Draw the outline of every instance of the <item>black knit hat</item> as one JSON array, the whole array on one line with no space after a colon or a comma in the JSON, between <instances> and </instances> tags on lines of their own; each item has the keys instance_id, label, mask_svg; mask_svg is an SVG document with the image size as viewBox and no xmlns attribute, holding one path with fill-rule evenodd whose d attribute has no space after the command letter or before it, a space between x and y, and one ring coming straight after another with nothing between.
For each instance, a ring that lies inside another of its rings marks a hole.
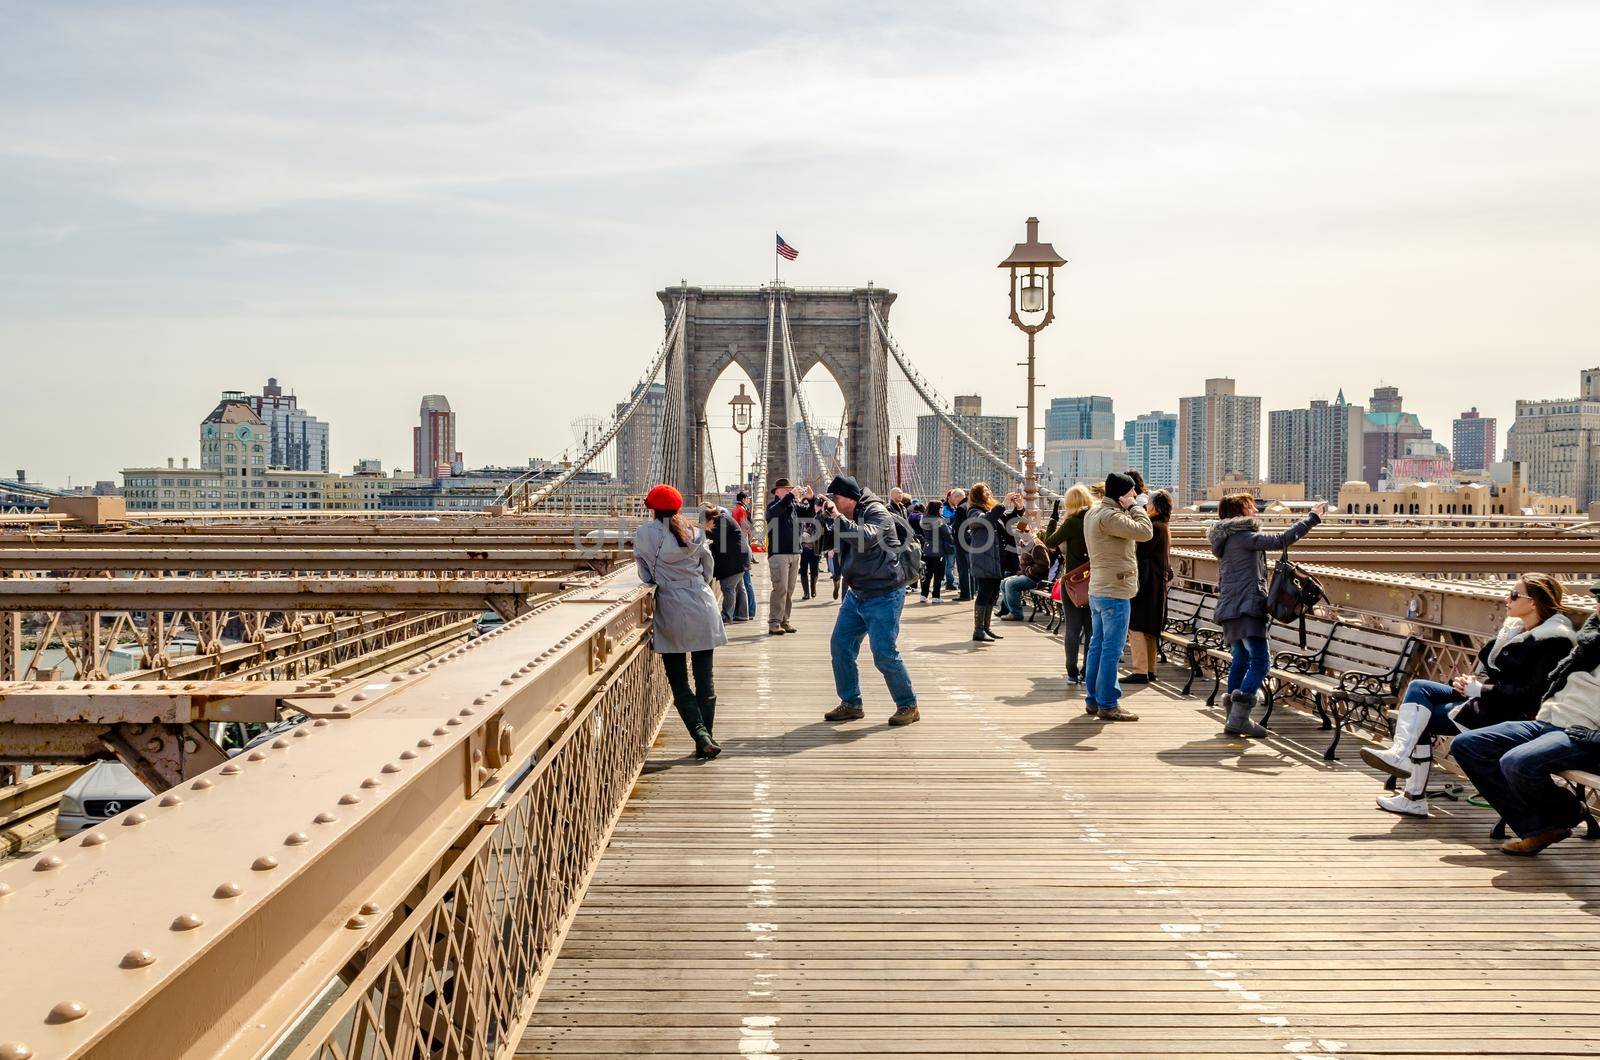
<instances>
[{"instance_id":1,"label":"black knit hat","mask_svg":"<svg viewBox=\"0 0 1600 1060\"><path fill-rule=\"evenodd\" d=\"M1111 472L1106 478L1104 487L1106 496L1114 500L1119 500L1127 494L1135 490L1136 485L1133 479L1127 475L1119 472Z\"/></svg>"},{"instance_id":2,"label":"black knit hat","mask_svg":"<svg viewBox=\"0 0 1600 1060\"><path fill-rule=\"evenodd\" d=\"M852 476L838 475L830 483L826 492L830 495L836 497L844 497L854 500L860 500L863 493L862 487Z\"/></svg>"}]
</instances>

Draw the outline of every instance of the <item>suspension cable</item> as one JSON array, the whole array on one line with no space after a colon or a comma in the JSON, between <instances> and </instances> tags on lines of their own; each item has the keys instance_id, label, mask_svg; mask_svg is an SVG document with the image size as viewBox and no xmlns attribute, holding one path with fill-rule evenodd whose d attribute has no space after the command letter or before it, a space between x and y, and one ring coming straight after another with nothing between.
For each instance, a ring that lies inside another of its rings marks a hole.
<instances>
[{"instance_id":1,"label":"suspension cable","mask_svg":"<svg viewBox=\"0 0 1600 1060\"><path fill-rule=\"evenodd\" d=\"M776 290L769 287L766 349L763 373L761 406L762 421L756 473L756 491L751 498L752 508L750 512L754 540L752 547L765 540L766 518L765 520L769 444L772 419L770 412Z\"/></svg>"},{"instance_id":2,"label":"suspension cable","mask_svg":"<svg viewBox=\"0 0 1600 1060\"><path fill-rule=\"evenodd\" d=\"M977 453L1016 480L1026 480L1024 472L988 449L960 424L944 406L942 401L915 369L888 331L878 312L875 300L869 300L869 309L873 321L883 338L886 346L918 395L949 429ZM1038 489L1041 495L1056 497L1061 495L1040 485Z\"/></svg>"},{"instance_id":3,"label":"suspension cable","mask_svg":"<svg viewBox=\"0 0 1600 1060\"><path fill-rule=\"evenodd\" d=\"M784 353L786 360L786 371L793 380L801 415L801 422L805 425L807 438L819 477L827 473L817 436L817 425L810 412L793 347L786 302L779 305Z\"/></svg>"},{"instance_id":4,"label":"suspension cable","mask_svg":"<svg viewBox=\"0 0 1600 1060\"><path fill-rule=\"evenodd\" d=\"M530 471L508 484L497 498L497 503L525 513L540 504L590 464L612 441L641 405L670 354L682 329L686 311L686 299L680 298L667 334L650 369L641 381L629 403L583 455L557 477L528 495L525 502L517 501L517 493L542 474L542 470Z\"/></svg>"}]
</instances>

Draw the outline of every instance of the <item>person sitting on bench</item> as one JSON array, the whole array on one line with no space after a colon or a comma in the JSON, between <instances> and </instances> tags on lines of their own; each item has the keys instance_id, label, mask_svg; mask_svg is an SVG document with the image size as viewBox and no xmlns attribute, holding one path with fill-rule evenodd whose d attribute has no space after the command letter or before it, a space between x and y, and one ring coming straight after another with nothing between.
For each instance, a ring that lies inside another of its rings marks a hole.
<instances>
[{"instance_id":1,"label":"person sitting on bench","mask_svg":"<svg viewBox=\"0 0 1600 1060\"><path fill-rule=\"evenodd\" d=\"M1429 817L1427 786L1433 758L1433 739L1509 721L1523 721L1534 717L1554 669L1571 652L1576 633L1561 609L1564 588L1558 577L1531 571L1516 581L1506 600L1507 617L1497 636L1480 650L1475 673L1456 675L1450 683L1418 679L1411 681L1398 711L1392 744L1385 749L1363 748L1360 755L1370 765L1405 781L1401 790L1377 799L1379 809L1404 816Z\"/></svg>"},{"instance_id":2,"label":"person sitting on bench","mask_svg":"<svg viewBox=\"0 0 1600 1060\"><path fill-rule=\"evenodd\" d=\"M1573 826L1585 817L1576 794L1556 783L1551 775L1570 769L1600 768L1600 750L1596 749L1594 730L1600 729L1600 619L1591 616L1579 632L1572 653L1558 665L1534 720L1508 721L1459 735L1453 742L1451 752L1477 789L1519 838L1505 840L1499 848L1507 855L1531 856L1569 836Z\"/></svg>"}]
</instances>

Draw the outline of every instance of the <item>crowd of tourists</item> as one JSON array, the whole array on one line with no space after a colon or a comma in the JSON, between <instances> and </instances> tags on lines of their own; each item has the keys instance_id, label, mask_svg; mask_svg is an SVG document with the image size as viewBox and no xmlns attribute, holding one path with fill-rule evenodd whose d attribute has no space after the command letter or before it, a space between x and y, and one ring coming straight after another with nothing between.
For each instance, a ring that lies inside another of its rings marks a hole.
<instances>
[{"instance_id":1,"label":"crowd of tourists","mask_svg":"<svg viewBox=\"0 0 1600 1060\"><path fill-rule=\"evenodd\" d=\"M793 633L793 599L821 598L821 571L827 567L830 603L838 602L829 646L838 704L823 716L832 723L861 719L865 715L857 658L865 639L895 707L889 725L907 726L921 717L909 672L898 648L900 618L909 598L924 604L971 603L975 646L1000 640L994 622L1022 622L1030 592L1044 592L1060 606L1067 686L1081 689L1085 712L1107 724L1139 720L1123 703L1124 686L1154 683L1171 571L1169 527L1173 498L1132 471L1109 474L1103 483L1075 485L1054 502L1043 528L1031 522L1021 492L997 500L987 482L950 490L937 500L917 500L896 487L883 499L849 476L836 476L822 493L777 479L764 503L765 539L757 544L750 497L741 491L732 510L707 504L691 526L676 488L659 484L645 498L651 517L635 536L635 556L641 580L657 587L653 648L661 655L676 707L701 759L716 758L713 651L727 642L726 626L758 620L752 569L763 549L770 580L766 619L769 637ZM1577 631L1562 610L1564 587L1556 576L1530 571L1510 588L1504 625L1479 653L1475 670L1442 682L1414 678L1406 688L1388 746L1363 749L1365 761L1397 779L1397 792L1377 798L1379 809L1407 817L1429 817L1427 786L1437 752L1447 751L1515 834L1500 849L1527 857L1570 835L1585 813L1578 798L1551 775L1572 768L1600 768L1600 619L1592 617ZM1214 620L1232 660L1227 670L1225 734L1252 740L1272 735L1253 714L1271 668L1266 555L1286 550L1321 523L1325 502L1280 532L1263 531L1252 495L1224 496L1205 537L1218 565Z\"/></svg>"}]
</instances>

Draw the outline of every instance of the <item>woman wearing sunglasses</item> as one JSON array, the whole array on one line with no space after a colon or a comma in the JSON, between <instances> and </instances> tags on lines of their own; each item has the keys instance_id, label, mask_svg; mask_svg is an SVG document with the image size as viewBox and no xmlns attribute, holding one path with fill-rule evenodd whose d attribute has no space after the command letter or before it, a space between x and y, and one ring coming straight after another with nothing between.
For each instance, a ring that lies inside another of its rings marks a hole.
<instances>
[{"instance_id":1,"label":"woman wearing sunglasses","mask_svg":"<svg viewBox=\"0 0 1600 1060\"><path fill-rule=\"evenodd\" d=\"M1378 808L1404 816L1429 817L1426 789L1432 762L1432 739L1514 720L1534 717L1553 670L1570 652L1577 638L1570 622L1561 611L1563 584L1553 575L1535 572L1522 575L1507 596L1507 617L1496 637L1481 648L1475 673L1455 676L1450 683L1413 679L1399 708L1393 743L1386 749L1364 748L1361 756L1370 765L1406 781L1400 791L1377 799Z\"/></svg>"}]
</instances>

